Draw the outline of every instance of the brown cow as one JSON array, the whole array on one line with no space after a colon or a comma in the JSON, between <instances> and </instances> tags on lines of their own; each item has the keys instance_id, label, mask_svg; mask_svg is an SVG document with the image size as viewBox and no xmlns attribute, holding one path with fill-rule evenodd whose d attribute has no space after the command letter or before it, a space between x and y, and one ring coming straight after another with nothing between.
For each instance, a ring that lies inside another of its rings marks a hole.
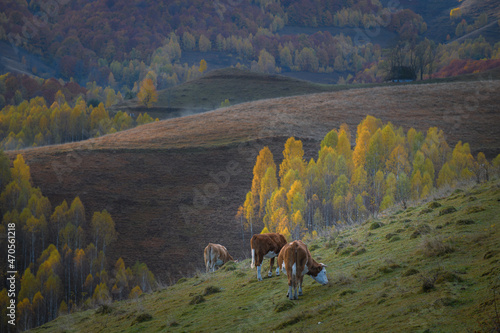
<instances>
[{"instance_id":1,"label":"brown cow","mask_svg":"<svg viewBox=\"0 0 500 333\"><path fill-rule=\"evenodd\" d=\"M210 269L213 273L216 270L217 266L221 266L229 261L234 261L232 257L224 246L217 244L209 243L204 250L204 257L206 269L207 274Z\"/></svg>"},{"instance_id":2,"label":"brown cow","mask_svg":"<svg viewBox=\"0 0 500 333\"><path fill-rule=\"evenodd\" d=\"M262 281L261 272L262 263L264 258L270 258L270 267L268 275L270 278L272 275L272 271L274 264L274 258L278 256L282 247L287 243L286 239L283 235L276 233L268 233L266 234L254 234L250 242L251 244L251 250L252 260L251 267L254 268L257 266L257 277L259 281ZM279 276L279 265L276 270L276 275Z\"/></svg>"},{"instance_id":3,"label":"brown cow","mask_svg":"<svg viewBox=\"0 0 500 333\"><path fill-rule=\"evenodd\" d=\"M298 295L302 296L302 287L303 277L306 273L316 281L323 285L327 284L328 280L326 272L325 265L321 263L318 264L312 257L306 245L301 240L296 240L296 241L286 244L282 249L278 257L278 265L287 274L289 287L287 295L290 300L298 299ZM292 293L292 286L295 291L294 296Z\"/></svg>"}]
</instances>

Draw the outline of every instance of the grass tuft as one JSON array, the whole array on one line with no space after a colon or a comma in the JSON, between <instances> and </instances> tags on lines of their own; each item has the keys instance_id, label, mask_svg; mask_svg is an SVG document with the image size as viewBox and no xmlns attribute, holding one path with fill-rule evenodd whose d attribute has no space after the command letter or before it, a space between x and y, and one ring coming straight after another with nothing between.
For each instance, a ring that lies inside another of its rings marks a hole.
<instances>
[{"instance_id":1,"label":"grass tuft","mask_svg":"<svg viewBox=\"0 0 500 333\"><path fill-rule=\"evenodd\" d=\"M430 203L429 203L428 207L431 209L433 209L438 208L442 206L439 202L435 201L434 201Z\"/></svg>"},{"instance_id":2,"label":"grass tuft","mask_svg":"<svg viewBox=\"0 0 500 333\"><path fill-rule=\"evenodd\" d=\"M391 233L387 233L389 234L386 234L385 238L388 240L389 240L397 234Z\"/></svg>"},{"instance_id":3,"label":"grass tuft","mask_svg":"<svg viewBox=\"0 0 500 333\"><path fill-rule=\"evenodd\" d=\"M351 253L351 256L357 256L367 252L366 248L362 247L358 249Z\"/></svg>"},{"instance_id":4,"label":"grass tuft","mask_svg":"<svg viewBox=\"0 0 500 333\"><path fill-rule=\"evenodd\" d=\"M311 317L312 316L308 313L300 312L301 313L291 315L277 326L276 329L283 329L287 327L295 324L305 320Z\"/></svg>"},{"instance_id":5,"label":"grass tuft","mask_svg":"<svg viewBox=\"0 0 500 333\"><path fill-rule=\"evenodd\" d=\"M445 298L440 298L438 299L433 303L434 307L438 308L441 307L445 307L454 306L460 304L460 301L454 298L448 297L443 297Z\"/></svg>"},{"instance_id":6,"label":"grass tuft","mask_svg":"<svg viewBox=\"0 0 500 333\"><path fill-rule=\"evenodd\" d=\"M401 267L400 265L396 264L388 264L390 265L385 265L381 267L378 268L378 271L385 274L391 273L396 269Z\"/></svg>"},{"instance_id":7,"label":"grass tuft","mask_svg":"<svg viewBox=\"0 0 500 333\"><path fill-rule=\"evenodd\" d=\"M349 247L345 249L339 254L344 255L349 255L354 252L356 251L354 247Z\"/></svg>"},{"instance_id":8,"label":"grass tuft","mask_svg":"<svg viewBox=\"0 0 500 333\"><path fill-rule=\"evenodd\" d=\"M191 300L189 304L192 305L194 305L202 303L206 301L206 300L203 295L195 295Z\"/></svg>"},{"instance_id":9,"label":"grass tuft","mask_svg":"<svg viewBox=\"0 0 500 333\"><path fill-rule=\"evenodd\" d=\"M435 284L438 275L435 273L436 274L429 275L425 275L421 274L420 277L422 283L422 287L421 288L422 292L427 293L435 289Z\"/></svg>"},{"instance_id":10,"label":"grass tuft","mask_svg":"<svg viewBox=\"0 0 500 333\"><path fill-rule=\"evenodd\" d=\"M275 304L274 311L277 313L282 312L291 309L298 303L288 300L277 303L276 306Z\"/></svg>"},{"instance_id":11,"label":"grass tuft","mask_svg":"<svg viewBox=\"0 0 500 333\"><path fill-rule=\"evenodd\" d=\"M213 294L218 293L222 291L219 287L211 286L207 286L209 287L206 287L204 292L203 295L203 296L207 296Z\"/></svg>"},{"instance_id":12,"label":"grass tuft","mask_svg":"<svg viewBox=\"0 0 500 333\"><path fill-rule=\"evenodd\" d=\"M404 272L402 274L403 277L406 277L414 275L419 273L419 270L418 270L414 268L409 268L411 269L408 269Z\"/></svg>"},{"instance_id":13,"label":"grass tuft","mask_svg":"<svg viewBox=\"0 0 500 333\"><path fill-rule=\"evenodd\" d=\"M444 215L453 213L457 211L457 209L455 207L451 206L452 207L447 207L440 210L439 212L439 216L443 216Z\"/></svg>"},{"instance_id":14,"label":"grass tuft","mask_svg":"<svg viewBox=\"0 0 500 333\"><path fill-rule=\"evenodd\" d=\"M338 295L343 296L350 295L356 293L356 291L351 289L348 289L343 291Z\"/></svg>"},{"instance_id":15,"label":"grass tuft","mask_svg":"<svg viewBox=\"0 0 500 333\"><path fill-rule=\"evenodd\" d=\"M433 209L429 208L424 208L426 209L421 210L419 214L420 215L428 214L429 213L433 212Z\"/></svg>"},{"instance_id":16,"label":"grass tuft","mask_svg":"<svg viewBox=\"0 0 500 333\"><path fill-rule=\"evenodd\" d=\"M391 238L390 238L389 242L393 242L401 240L400 236L395 236Z\"/></svg>"},{"instance_id":17,"label":"grass tuft","mask_svg":"<svg viewBox=\"0 0 500 333\"><path fill-rule=\"evenodd\" d=\"M152 320L153 317L148 313L144 313L139 315L135 318L135 319L131 324L131 326L135 325L135 324L144 322Z\"/></svg>"},{"instance_id":18,"label":"grass tuft","mask_svg":"<svg viewBox=\"0 0 500 333\"><path fill-rule=\"evenodd\" d=\"M463 282L463 279L458 275L452 272L448 271L440 271L436 279L436 284L447 282L453 283L454 282Z\"/></svg>"},{"instance_id":19,"label":"grass tuft","mask_svg":"<svg viewBox=\"0 0 500 333\"><path fill-rule=\"evenodd\" d=\"M348 285L354 282L353 277L341 272L334 277L333 282L333 283L341 285Z\"/></svg>"},{"instance_id":20,"label":"grass tuft","mask_svg":"<svg viewBox=\"0 0 500 333\"><path fill-rule=\"evenodd\" d=\"M180 284L185 282L188 280L184 277L183 277L179 279L178 279L176 283L176 284Z\"/></svg>"},{"instance_id":21,"label":"grass tuft","mask_svg":"<svg viewBox=\"0 0 500 333\"><path fill-rule=\"evenodd\" d=\"M467 214L471 214L480 212L485 211L485 208L481 206L473 206L465 209L465 213Z\"/></svg>"},{"instance_id":22,"label":"grass tuft","mask_svg":"<svg viewBox=\"0 0 500 333\"><path fill-rule=\"evenodd\" d=\"M485 259L489 259L496 255L499 252L495 251L489 251L485 253L483 257Z\"/></svg>"},{"instance_id":23,"label":"grass tuft","mask_svg":"<svg viewBox=\"0 0 500 333\"><path fill-rule=\"evenodd\" d=\"M104 315L105 314L110 314L113 310L111 306L105 304L100 306L96 309L95 313L98 314Z\"/></svg>"},{"instance_id":24,"label":"grass tuft","mask_svg":"<svg viewBox=\"0 0 500 333\"><path fill-rule=\"evenodd\" d=\"M222 266L221 270L224 271L232 271L236 270L237 267L235 262L231 261L229 261Z\"/></svg>"},{"instance_id":25,"label":"grass tuft","mask_svg":"<svg viewBox=\"0 0 500 333\"><path fill-rule=\"evenodd\" d=\"M350 239L340 242L338 245L335 252L337 254L341 253L342 254L349 254L355 250L352 246L356 245L357 243L358 242L351 239ZM347 252L345 252L346 247L347 249L351 249Z\"/></svg>"},{"instance_id":26,"label":"grass tuft","mask_svg":"<svg viewBox=\"0 0 500 333\"><path fill-rule=\"evenodd\" d=\"M441 237L427 237L422 240L420 245L420 249L423 255L427 257L434 257L443 255L454 252L453 246L446 240Z\"/></svg>"},{"instance_id":27,"label":"grass tuft","mask_svg":"<svg viewBox=\"0 0 500 333\"><path fill-rule=\"evenodd\" d=\"M373 222L370 226L370 228L368 229L372 230L377 229L383 226L384 226L384 224L380 222Z\"/></svg>"},{"instance_id":28,"label":"grass tuft","mask_svg":"<svg viewBox=\"0 0 500 333\"><path fill-rule=\"evenodd\" d=\"M456 224L459 225L468 225L475 224L475 221L470 219L461 219L457 220Z\"/></svg>"},{"instance_id":29,"label":"grass tuft","mask_svg":"<svg viewBox=\"0 0 500 333\"><path fill-rule=\"evenodd\" d=\"M413 239L422 236L420 235L425 235L430 233L431 231L431 227L427 224L422 224L418 226L417 227L415 231L414 231L410 237L410 239Z\"/></svg>"},{"instance_id":30,"label":"grass tuft","mask_svg":"<svg viewBox=\"0 0 500 333\"><path fill-rule=\"evenodd\" d=\"M314 244L309 247L309 251L312 252L320 248L321 247L317 244Z\"/></svg>"}]
</instances>

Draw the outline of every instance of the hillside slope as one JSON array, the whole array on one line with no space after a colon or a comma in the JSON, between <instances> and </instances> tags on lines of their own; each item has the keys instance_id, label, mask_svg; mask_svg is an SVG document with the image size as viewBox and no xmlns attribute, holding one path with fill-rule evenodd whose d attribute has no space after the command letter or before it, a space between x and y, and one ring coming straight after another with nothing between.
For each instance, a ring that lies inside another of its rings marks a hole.
<instances>
[{"instance_id":1,"label":"hillside slope","mask_svg":"<svg viewBox=\"0 0 500 333\"><path fill-rule=\"evenodd\" d=\"M369 114L407 129L411 127L425 131L432 126L438 126L446 132L448 144L454 146L459 139L470 143L473 152L484 151L490 159L500 152L500 113L498 113L500 81L486 81L381 87L258 101L191 116L153 123L122 132L82 142L9 152L12 158L18 153L22 153L31 170L33 181L50 199L53 206L79 195L88 213L107 209L114 218L120 239L109 250L110 258L122 256L128 266L138 260L146 263L164 283L204 267L201 252L208 242L223 243L236 258L248 257L247 244L250 236L248 231L243 241L240 225L233 219L251 184L253 166L259 150L267 145L273 153L276 163L280 163L283 144L290 135L303 140L306 160L316 156L320 141L328 131L344 123L348 124L355 139L355 129L358 123ZM179 267L178 262L188 263Z\"/></svg>"},{"instance_id":2,"label":"hillside slope","mask_svg":"<svg viewBox=\"0 0 500 333\"><path fill-rule=\"evenodd\" d=\"M307 94L338 90L340 86L328 85L322 85L306 81L291 78L281 75L272 75L247 71L234 68L225 68L211 71L200 78L166 89L158 91L158 100L152 108L146 108L135 99L126 101L113 107L114 111L124 111L136 113L146 112L162 119L197 113L218 108L226 98L233 105L254 100Z\"/></svg>"},{"instance_id":3,"label":"hillside slope","mask_svg":"<svg viewBox=\"0 0 500 333\"><path fill-rule=\"evenodd\" d=\"M214 274L199 274L195 277L181 280L174 286L139 298L64 316L37 329L32 332L95 332L184 331L211 332L215 330L238 332L263 331L371 332L450 332L477 331L488 332L500 326L500 317L494 312L500 301L498 297L500 248L499 236L500 232L500 182L496 180L452 193L407 209L389 212L360 226L333 232L308 243L314 259L328 264L329 285L321 286L308 277L304 278L303 294L297 302L286 299L287 280L284 276L268 278L258 282L248 260L235 264L230 262ZM496 299L493 291L496 287Z\"/></svg>"}]
</instances>

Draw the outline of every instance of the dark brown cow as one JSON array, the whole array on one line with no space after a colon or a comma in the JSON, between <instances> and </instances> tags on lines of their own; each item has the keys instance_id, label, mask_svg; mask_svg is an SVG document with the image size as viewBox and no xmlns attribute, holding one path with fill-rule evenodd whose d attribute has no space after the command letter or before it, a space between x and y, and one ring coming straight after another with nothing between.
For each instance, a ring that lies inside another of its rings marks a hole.
<instances>
[{"instance_id":1,"label":"dark brown cow","mask_svg":"<svg viewBox=\"0 0 500 333\"><path fill-rule=\"evenodd\" d=\"M328 280L326 272L325 265L321 263L318 264L312 257L306 245L302 241L298 240L287 244L282 248L278 258L278 265L287 274L289 287L287 295L290 300L298 299L298 295L302 296L302 288L303 276L306 274L312 277L316 281L323 285L327 284ZM296 293L292 294L292 286Z\"/></svg>"},{"instance_id":2,"label":"dark brown cow","mask_svg":"<svg viewBox=\"0 0 500 333\"><path fill-rule=\"evenodd\" d=\"M224 246L217 244L209 243L204 250L204 257L206 269L207 274L210 269L213 273L216 270L217 266L221 266L229 261L234 261L232 257Z\"/></svg>"},{"instance_id":3,"label":"dark brown cow","mask_svg":"<svg viewBox=\"0 0 500 333\"><path fill-rule=\"evenodd\" d=\"M262 263L264 258L270 258L270 267L268 275L270 278L272 275L272 271L274 264L274 258L278 256L282 247L287 243L286 239L283 235L276 233L268 233L266 234L254 234L250 242L251 244L251 250L252 260L251 267L254 268L257 266L257 277L259 281L262 281L261 271ZM276 270L276 275L279 276L279 265Z\"/></svg>"}]
</instances>

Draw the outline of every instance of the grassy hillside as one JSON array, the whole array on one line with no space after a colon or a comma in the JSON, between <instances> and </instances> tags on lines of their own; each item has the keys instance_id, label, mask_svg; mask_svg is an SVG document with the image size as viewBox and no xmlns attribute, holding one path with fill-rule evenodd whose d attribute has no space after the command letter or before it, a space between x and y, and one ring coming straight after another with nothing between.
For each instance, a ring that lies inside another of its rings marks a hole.
<instances>
[{"instance_id":1,"label":"grassy hillside","mask_svg":"<svg viewBox=\"0 0 500 333\"><path fill-rule=\"evenodd\" d=\"M171 88L158 91L158 102L150 108L146 108L135 99L125 101L112 107L111 112L124 111L137 114L146 112L160 119L172 118L200 113L219 108L222 102L228 98L231 105L260 100L275 98L306 95L315 93L330 92L363 88L372 88L382 86L395 86L391 83L375 84L360 84L338 85L319 84L297 79L282 75L272 75L247 71L234 68L225 68L211 71L202 77ZM411 85L418 85L423 84L491 80L500 78L500 69L494 69L486 72L470 74L441 79L436 79L407 83Z\"/></svg>"},{"instance_id":2,"label":"grassy hillside","mask_svg":"<svg viewBox=\"0 0 500 333\"><path fill-rule=\"evenodd\" d=\"M158 92L158 102L150 109L145 108L135 99L127 101L115 106L115 110L124 110L138 112L147 112L163 119L197 113L218 108L227 98L232 105L262 99L300 95L345 89L345 87L318 84L306 81L295 79L280 75L272 75L241 70L234 68L226 68L211 71L202 77Z\"/></svg>"},{"instance_id":3,"label":"grassy hillside","mask_svg":"<svg viewBox=\"0 0 500 333\"><path fill-rule=\"evenodd\" d=\"M315 259L328 265L329 285L321 286L308 277L304 279L304 295L297 301L289 301L285 296L287 284L285 276L268 278L259 283L248 259L236 264L230 263L214 274L198 273L195 277L182 279L175 285L149 295L143 295L136 300L121 302L60 317L32 332L96 332L185 331L210 332L216 329L223 331L268 331L409 332L437 332L480 331L487 332L500 327L500 319L494 308L500 306L499 288L500 232L500 182L496 180L454 192L403 210L395 210L368 221L362 226L348 227L308 242L309 247ZM197 260L202 261L201 251Z\"/></svg>"},{"instance_id":4,"label":"grassy hillside","mask_svg":"<svg viewBox=\"0 0 500 333\"><path fill-rule=\"evenodd\" d=\"M164 282L189 274L203 265L197 259L208 242L224 243L236 257L241 258L248 254L241 242L241 226L233 219L252 181L252 171L256 156L261 148L268 145L274 155L276 164L281 162L283 146L289 136L303 140L306 160L316 156L320 142L330 130L347 122L353 134L358 123L369 114L407 129L411 127L424 132L433 125L443 129L452 147L459 139L469 143L474 154L482 150L490 159L500 152L500 116L498 112L500 81L475 82L377 87L258 101L240 104L202 114L158 122L83 142L29 149L21 151L30 168L34 185L40 187L55 206L78 195L85 204L87 212L106 210L113 216L120 239L109 248L110 258L123 257L127 266L138 260L145 263ZM215 177L236 166L229 179ZM190 263L182 267L175 265L180 261ZM12 159L19 152L8 152Z\"/></svg>"}]
</instances>

